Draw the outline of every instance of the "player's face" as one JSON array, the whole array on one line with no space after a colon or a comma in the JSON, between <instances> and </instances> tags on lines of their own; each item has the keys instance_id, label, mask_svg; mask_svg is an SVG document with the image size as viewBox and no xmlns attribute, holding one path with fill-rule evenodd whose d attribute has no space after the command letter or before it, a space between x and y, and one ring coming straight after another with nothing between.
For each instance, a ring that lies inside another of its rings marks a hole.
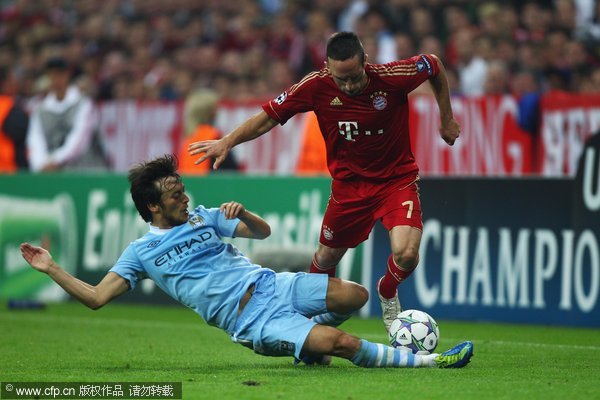
<instances>
[{"instance_id":1,"label":"player's face","mask_svg":"<svg viewBox=\"0 0 600 400\"><path fill-rule=\"evenodd\" d=\"M340 90L346 94L352 96L361 92L366 86L369 81L364 69L364 64L365 60L359 58L359 54L353 57L345 60L334 60L328 57L327 65L332 75L334 81Z\"/></svg>"},{"instance_id":2,"label":"player's face","mask_svg":"<svg viewBox=\"0 0 600 400\"><path fill-rule=\"evenodd\" d=\"M162 193L160 202L158 205L158 211L152 223L161 228L169 228L180 225L187 222L189 215L188 208L189 198L185 193L185 188L182 182L178 179L174 177L169 177L160 182Z\"/></svg>"}]
</instances>

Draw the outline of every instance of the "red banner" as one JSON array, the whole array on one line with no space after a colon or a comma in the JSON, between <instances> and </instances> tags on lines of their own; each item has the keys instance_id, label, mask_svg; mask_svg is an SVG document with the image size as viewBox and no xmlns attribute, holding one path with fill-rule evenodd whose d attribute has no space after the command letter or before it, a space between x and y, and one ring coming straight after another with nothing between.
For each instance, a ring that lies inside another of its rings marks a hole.
<instances>
[{"instance_id":1,"label":"red banner","mask_svg":"<svg viewBox=\"0 0 600 400\"><path fill-rule=\"evenodd\" d=\"M471 176L519 176L532 173L531 135L519 128L516 122L517 104L513 97L508 96L496 97L468 98L456 97L452 99L454 116L461 126L461 135L453 146L448 146L439 135L440 119L438 108L434 97L419 95L410 98L410 130L414 154L422 176L434 175Z\"/></svg>"},{"instance_id":2,"label":"red banner","mask_svg":"<svg viewBox=\"0 0 600 400\"><path fill-rule=\"evenodd\" d=\"M592 135L597 133L600 129L600 95L577 95L566 93L554 92L544 95L541 101L541 125L539 137L536 143L536 172L545 176L573 176L576 172L576 168L586 140Z\"/></svg>"},{"instance_id":3,"label":"red banner","mask_svg":"<svg viewBox=\"0 0 600 400\"><path fill-rule=\"evenodd\" d=\"M587 96L559 93L552 93L540 97L540 132L534 135L524 131L517 125L518 103L512 96L470 98L454 97L452 101L454 115L461 126L461 135L454 146L448 146L439 135L440 117L435 100L432 96L418 95L410 97L410 124L412 147L422 176L513 176L534 175L557 176L573 175L586 139L600 129L600 95ZM166 153L177 152L181 138L182 103L145 103L130 101L98 104L98 127L115 170L124 172L134 163ZM290 175L296 174L306 132L306 114L300 114L257 139L238 146L232 151L244 173ZM254 114L260 111L260 104L222 104L217 112L216 127L224 134L229 133Z\"/></svg>"},{"instance_id":4,"label":"red banner","mask_svg":"<svg viewBox=\"0 0 600 400\"><path fill-rule=\"evenodd\" d=\"M97 104L98 129L113 169L117 171L126 171L136 163L169 153L177 154L182 132L182 103L120 101L103 103Z\"/></svg>"}]
</instances>

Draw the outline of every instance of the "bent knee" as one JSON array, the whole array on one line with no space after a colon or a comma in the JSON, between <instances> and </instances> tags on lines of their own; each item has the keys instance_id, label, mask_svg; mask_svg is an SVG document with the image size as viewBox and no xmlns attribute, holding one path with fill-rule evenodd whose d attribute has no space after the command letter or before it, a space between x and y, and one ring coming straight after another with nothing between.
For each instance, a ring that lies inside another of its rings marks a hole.
<instances>
[{"instance_id":1,"label":"bent knee","mask_svg":"<svg viewBox=\"0 0 600 400\"><path fill-rule=\"evenodd\" d=\"M365 305L369 298L369 294L366 288L354 282L341 280L340 278L329 278L329 282L327 296L327 308L332 311L344 314L349 314L359 309Z\"/></svg>"},{"instance_id":2,"label":"bent knee","mask_svg":"<svg viewBox=\"0 0 600 400\"><path fill-rule=\"evenodd\" d=\"M350 282L346 281L345 284L350 285L349 288L344 291L346 293L345 297L348 304L351 304L353 309L357 310L363 307L367 302L369 298L369 293L367 289L363 286L359 284L354 282Z\"/></svg>"},{"instance_id":3,"label":"bent knee","mask_svg":"<svg viewBox=\"0 0 600 400\"><path fill-rule=\"evenodd\" d=\"M346 249L341 249L331 248L321 245L320 244L316 252L317 262L321 265L325 267L335 266L339 263L346 251Z\"/></svg>"},{"instance_id":4,"label":"bent knee","mask_svg":"<svg viewBox=\"0 0 600 400\"><path fill-rule=\"evenodd\" d=\"M369 298L369 293L367 289L361 285L356 284L355 286L356 286L354 290L354 296L356 300L357 304L357 308L360 308L366 304Z\"/></svg>"},{"instance_id":5,"label":"bent knee","mask_svg":"<svg viewBox=\"0 0 600 400\"><path fill-rule=\"evenodd\" d=\"M393 254L394 263L401 268L407 270L412 270L417 267L419 260L419 254L418 249L412 248L407 248L401 252Z\"/></svg>"}]
</instances>

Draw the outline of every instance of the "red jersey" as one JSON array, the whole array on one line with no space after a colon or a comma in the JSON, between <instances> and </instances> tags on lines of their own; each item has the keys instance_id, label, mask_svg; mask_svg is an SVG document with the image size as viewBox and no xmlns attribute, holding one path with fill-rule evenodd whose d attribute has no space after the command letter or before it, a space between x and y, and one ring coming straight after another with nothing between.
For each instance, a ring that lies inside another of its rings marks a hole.
<instances>
[{"instance_id":1,"label":"red jersey","mask_svg":"<svg viewBox=\"0 0 600 400\"><path fill-rule=\"evenodd\" d=\"M294 115L301 112L314 111L317 117L320 129L326 143L328 168L333 178L339 180L365 179L379 181L397 178L414 179L419 171L412 152L409 133L408 108L408 94L426 80L440 72L437 64L430 55L419 55L406 60L396 61L386 64L366 64L365 69L368 79L366 87L358 94L351 96L347 95L338 88L327 68L309 74L282 94L262 106L264 111L273 119L283 124Z\"/></svg>"}]
</instances>

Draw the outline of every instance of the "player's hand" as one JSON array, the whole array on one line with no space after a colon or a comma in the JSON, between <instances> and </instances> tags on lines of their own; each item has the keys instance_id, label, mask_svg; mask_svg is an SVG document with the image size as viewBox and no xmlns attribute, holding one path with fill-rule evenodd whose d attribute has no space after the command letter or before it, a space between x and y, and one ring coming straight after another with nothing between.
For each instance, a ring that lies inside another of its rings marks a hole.
<instances>
[{"instance_id":1,"label":"player's hand","mask_svg":"<svg viewBox=\"0 0 600 400\"><path fill-rule=\"evenodd\" d=\"M242 204L237 202L232 201L225 203L221 204L220 209L224 214L226 219L231 219L243 216L246 212L245 208Z\"/></svg>"},{"instance_id":2,"label":"player's hand","mask_svg":"<svg viewBox=\"0 0 600 400\"><path fill-rule=\"evenodd\" d=\"M24 259L35 269L41 272L48 273L54 261L52 257L48 251L42 248L37 246L33 246L28 243L23 243L20 247L21 253Z\"/></svg>"},{"instance_id":3,"label":"player's hand","mask_svg":"<svg viewBox=\"0 0 600 400\"><path fill-rule=\"evenodd\" d=\"M446 122L442 122L442 126L440 128L440 134L442 138L448 145L452 146L456 140L460 135L461 129L458 123L454 118Z\"/></svg>"},{"instance_id":4,"label":"player's hand","mask_svg":"<svg viewBox=\"0 0 600 400\"><path fill-rule=\"evenodd\" d=\"M195 142L191 143L188 147L187 150L190 155L195 155L204 153L204 155L194 162L195 166L209 159L216 159L213 165L213 169L218 169L218 168L228 155L230 148L223 139L218 140L211 140Z\"/></svg>"}]
</instances>

